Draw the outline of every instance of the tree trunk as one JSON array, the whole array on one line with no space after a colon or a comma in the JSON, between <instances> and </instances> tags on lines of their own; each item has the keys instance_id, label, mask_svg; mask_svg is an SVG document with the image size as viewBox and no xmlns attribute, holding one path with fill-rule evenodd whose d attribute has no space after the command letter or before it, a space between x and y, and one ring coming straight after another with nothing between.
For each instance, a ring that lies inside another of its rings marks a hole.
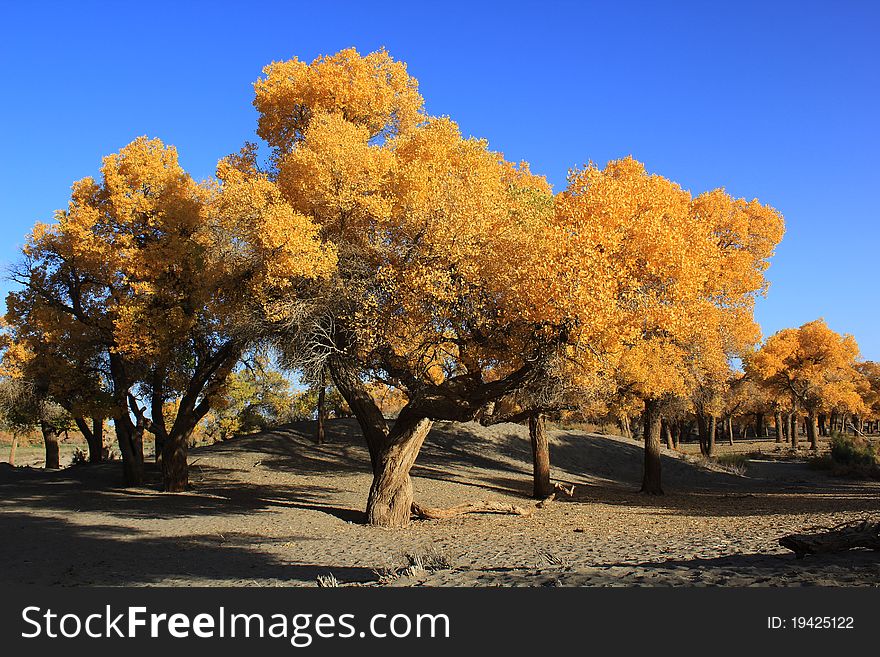
<instances>
[{"instance_id":1,"label":"tree trunk","mask_svg":"<svg viewBox=\"0 0 880 657\"><path fill-rule=\"evenodd\" d=\"M57 428L46 422L41 422L41 429L44 441L45 449L45 469L56 469L60 468L60 459L59 438L60 432Z\"/></svg>"},{"instance_id":2,"label":"tree trunk","mask_svg":"<svg viewBox=\"0 0 880 657\"><path fill-rule=\"evenodd\" d=\"M8 463L14 467L17 448L19 441L19 437L13 434L10 449Z\"/></svg>"},{"instance_id":3,"label":"tree trunk","mask_svg":"<svg viewBox=\"0 0 880 657\"><path fill-rule=\"evenodd\" d=\"M708 440L706 452L706 457L714 457L715 452L717 425L717 420L715 416L710 416L708 432Z\"/></svg>"},{"instance_id":4,"label":"tree trunk","mask_svg":"<svg viewBox=\"0 0 880 657\"><path fill-rule=\"evenodd\" d=\"M671 427L672 437L672 447L677 450L679 448L681 437L681 422L673 422Z\"/></svg>"},{"instance_id":5,"label":"tree trunk","mask_svg":"<svg viewBox=\"0 0 880 657\"><path fill-rule=\"evenodd\" d=\"M529 429L533 460L533 497L537 499L545 499L555 491L551 483L549 445L545 429L545 421L542 415L538 414L529 417Z\"/></svg>"},{"instance_id":6,"label":"tree trunk","mask_svg":"<svg viewBox=\"0 0 880 657\"><path fill-rule=\"evenodd\" d=\"M755 437L759 438L763 435L764 431L765 422L763 413L755 413Z\"/></svg>"},{"instance_id":7,"label":"tree trunk","mask_svg":"<svg viewBox=\"0 0 880 657\"><path fill-rule=\"evenodd\" d=\"M663 438L665 441L667 449L674 450L674 445L672 433L669 422L664 419L661 423Z\"/></svg>"},{"instance_id":8,"label":"tree trunk","mask_svg":"<svg viewBox=\"0 0 880 657\"><path fill-rule=\"evenodd\" d=\"M89 454L89 463L98 463L102 461L103 455L103 422L102 418L92 418L92 424L91 429L84 418L76 417L74 420L78 428L87 442Z\"/></svg>"},{"instance_id":9,"label":"tree trunk","mask_svg":"<svg viewBox=\"0 0 880 657\"><path fill-rule=\"evenodd\" d=\"M708 431L708 424L705 416L701 413L696 413L700 446L700 451L703 456L707 454L709 438Z\"/></svg>"},{"instance_id":10,"label":"tree trunk","mask_svg":"<svg viewBox=\"0 0 880 657\"><path fill-rule=\"evenodd\" d=\"M791 413L789 416L789 434L792 448L797 449L799 445L798 430L798 419L796 413Z\"/></svg>"},{"instance_id":11,"label":"tree trunk","mask_svg":"<svg viewBox=\"0 0 880 657\"><path fill-rule=\"evenodd\" d=\"M785 432L783 422L782 413L777 411L774 415L775 426L776 432L776 443L782 443L786 440L784 436Z\"/></svg>"},{"instance_id":12,"label":"tree trunk","mask_svg":"<svg viewBox=\"0 0 880 657\"><path fill-rule=\"evenodd\" d=\"M143 434L144 428L142 423L134 424L128 416L121 418L114 418L114 425L122 459L124 481L127 486L140 486L144 480Z\"/></svg>"},{"instance_id":13,"label":"tree trunk","mask_svg":"<svg viewBox=\"0 0 880 657\"><path fill-rule=\"evenodd\" d=\"M188 443L190 435L189 431L180 431L176 432L173 430L169 435L164 436L161 459L161 468L163 480L163 491L168 492L184 492L188 487Z\"/></svg>"},{"instance_id":14,"label":"tree trunk","mask_svg":"<svg viewBox=\"0 0 880 657\"><path fill-rule=\"evenodd\" d=\"M645 408L643 417L644 445L645 458L643 482L641 492L647 494L658 495L663 494L661 483L661 457L660 453L661 443L661 421L657 402L653 400L645 400Z\"/></svg>"},{"instance_id":15,"label":"tree trunk","mask_svg":"<svg viewBox=\"0 0 880 657\"><path fill-rule=\"evenodd\" d=\"M426 418L400 417L374 455L371 453L374 464L373 480L370 491L366 510L367 522L372 525L387 527L406 527L410 522L413 500L413 489L409 474L425 438L434 422Z\"/></svg>"},{"instance_id":16,"label":"tree trunk","mask_svg":"<svg viewBox=\"0 0 880 657\"><path fill-rule=\"evenodd\" d=\"M818 440L819 436L818 419L816 414L814 411L810 411L808 416L807 425L807 431L810 442L811 449L815 451L819 448Z\"/></svg>"},{"instance_id":17,"label":"tree trunk","mask_svg":"<svg viewBox=\"0 0 880 657\"><path fill-rule=\"evenodd\" d=\"M729 416L727 423L728 427L729 443L730 446L734 446L733 420L733 416Z\"/></svg>"},{"instance_id":18,"label":"tree trunk","mask_svg":"<svg viewBox=\"0 0 880 657\"><path fill-rule=\"evenodd\" d=\"M819 434L824 437L828 435L828 432L826 424L827 419L825 414L819 414L818 417Z\"/></svg>"},{"instance_id":19,"label":"tree trunk","mask_svg":"<svg viewBox=\"0 0 880 657\"><path fill-rule=\"evenodd\" d=\"M321 369L320 382L317 403L317 412L316 443L322 446L325 442L325 425L326 413L325 406L326 384L326 369Z\"/></svg>"}]
</instances>

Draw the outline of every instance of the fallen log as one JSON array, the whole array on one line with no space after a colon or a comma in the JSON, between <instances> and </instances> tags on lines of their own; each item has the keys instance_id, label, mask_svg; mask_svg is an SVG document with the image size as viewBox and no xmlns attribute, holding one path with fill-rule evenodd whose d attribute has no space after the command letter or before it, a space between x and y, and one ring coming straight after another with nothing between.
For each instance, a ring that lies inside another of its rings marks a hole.
<instances>
[{"instance_id":1,"label":"fallen log","mask_svg":"<svg viewBox=\"0 0 880 657\"><path fill-rule=\"evenodd\" d=\"M819 532L787 535L779 539L780 545L794 551L797 557L801 558L807 554L841 552L856 548L864 548L880 550L880 522L872 522L868 520L861 520L842 524Z\"/></svg>"},{"instance_id":2,"label":"fallen log","mask_svg":"<svg viewBox=\"0 0 880 657\"><path fill-rule=\"evenodd\" d=\"M575 485L573 484L567 487L562 484L558 482L554 482L554 491L560 492L564 494L568 497L573 497L575 489Z\"/></svg>"},{"instance_id":3,"label":"fallen log","mask_svg":"<svg viewBox=\"0 0 880 657\"><path fill-rule=\"evenodd\" d=\"M556 491L547 497L536 503L536 507L541 509L546 508L555 500L556 496Z\"/></svg>"},{"instance_id":4,"label":"fallen log","mask_svg":"<svg viewBox=\"0 0 880 657\"><path fill-rule=\"evenodd\" d=\"M413 503L411 509L414 516L419 519L434 520L453 518L472 513L494 513L524 516L529 516L533 514L533 509L492 501L480 501L461 504L445 508L423 506Z\"/></svg>"}]
</instances>

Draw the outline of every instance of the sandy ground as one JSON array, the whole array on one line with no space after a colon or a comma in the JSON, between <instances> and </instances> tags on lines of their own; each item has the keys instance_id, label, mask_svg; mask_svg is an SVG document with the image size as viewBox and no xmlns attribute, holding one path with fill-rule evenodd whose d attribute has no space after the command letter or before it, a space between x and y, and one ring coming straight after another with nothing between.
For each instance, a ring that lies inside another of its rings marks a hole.
<instances>
[{"instance_id":1,"label":"sandy ground","mask_svg":"<svg viewBox=\"0 0 880 657\"><path fill-rule=\"evenodd\" d=\"M318 578L332 575L341 585L532 586L697 586L880 585L880 560L877 552L855 551L842 555L796 558L776 542L786 533L863 518L880 518L880 483L837 479L809 468L804 461L769 458L776 447L767 441L760 447L770 455L750 460L745 476L703 467L668 451L663 456L664 497L648 497L638 494L643 452L637 441L559 430L550 432L554 479L577 486L573 498L560 500L528 517L483 514L442 521L420 521L403 530L384 530L359 524L370 481L368 458L353 420L331 420L326 446L312 444L312 424L305 423L192 451L192 491L178 496L156 492L158 473L151 469L149 485L138 489L120 488L120 463L73 467L53 472L0 464L0 582L8 584L89 585L315 586ZM528 436L525 427L439 424L432 431L413 472L416 500L436 507L487 498L526 506L531 485ZM405 568L412 561L427 562L428 568Z\"/></svg>"}]
</instances>

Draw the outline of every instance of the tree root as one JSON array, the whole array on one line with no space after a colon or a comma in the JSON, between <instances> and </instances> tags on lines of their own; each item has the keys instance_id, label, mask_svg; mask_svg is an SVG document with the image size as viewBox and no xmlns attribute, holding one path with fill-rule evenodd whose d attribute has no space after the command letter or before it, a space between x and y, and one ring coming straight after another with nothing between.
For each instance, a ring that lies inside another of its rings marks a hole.
<instances>
[{"instance_id":1,"label":"tree root","mask_svg":"<svg viewBox=\"0 0 880 657\"><path fill-rule=\"evenodd\" d=\"M421 506L415 503L412 504L412 513L417 519L436 520L453 518L472 513L493 513L523 516L529 516L533 514L533 509L522 507L516 505L484 500L475 502L465 503L446 508Z\"/></svg>"},{"instance_id":2,"label":"tree root","mask_svg":"<svg viewBox=\"0 0 880 657\"><path fill-rule=\"evenodd\" d=\"M872 522L868 520L862 520L842 524L819 532L787 535L779 539L780 545L794 551L797 557L801 558L807 554L814 554L846 551L855 548L865 548L880 550L880 522Z\"/></svg>"}]
</instances>

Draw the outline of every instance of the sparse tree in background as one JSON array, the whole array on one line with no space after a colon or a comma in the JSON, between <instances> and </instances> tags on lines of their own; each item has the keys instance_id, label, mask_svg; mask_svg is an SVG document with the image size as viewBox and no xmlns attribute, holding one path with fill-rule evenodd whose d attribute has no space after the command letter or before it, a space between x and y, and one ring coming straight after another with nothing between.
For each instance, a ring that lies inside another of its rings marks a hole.
<instances>
[{"instance_id":1,"label":"sparse tree in background","mask_svg":"<svg viewBox=\"0 0 880 657\"><path fill-rule=\"evenodd\" d=\"M39 429L43 438L45 453L44 468L49 469L56 469L60 467L60 436L73 425L71 418L61 406L51 400L45 393L32 383L19 378L4 376L0 379L0 426L12 433L15 441L20 435ZM15 462L13 451L11 462Z\"/></svg>"},{"instance_id":2,"label":"sparse tree in background","mask_svg":"<svg viewBox=\"0 0 880 657\"><path fill-rule=\"evenodd\" d=\"M279 370L275 369L265 354L257 353L246 358L236 371L229 376L212 408L207 415L204 422L207 438L215 440L226 440L237 434L261 430L296 419L296 396L291 390L290 383Z\"/></svg>"}]
</instances>

